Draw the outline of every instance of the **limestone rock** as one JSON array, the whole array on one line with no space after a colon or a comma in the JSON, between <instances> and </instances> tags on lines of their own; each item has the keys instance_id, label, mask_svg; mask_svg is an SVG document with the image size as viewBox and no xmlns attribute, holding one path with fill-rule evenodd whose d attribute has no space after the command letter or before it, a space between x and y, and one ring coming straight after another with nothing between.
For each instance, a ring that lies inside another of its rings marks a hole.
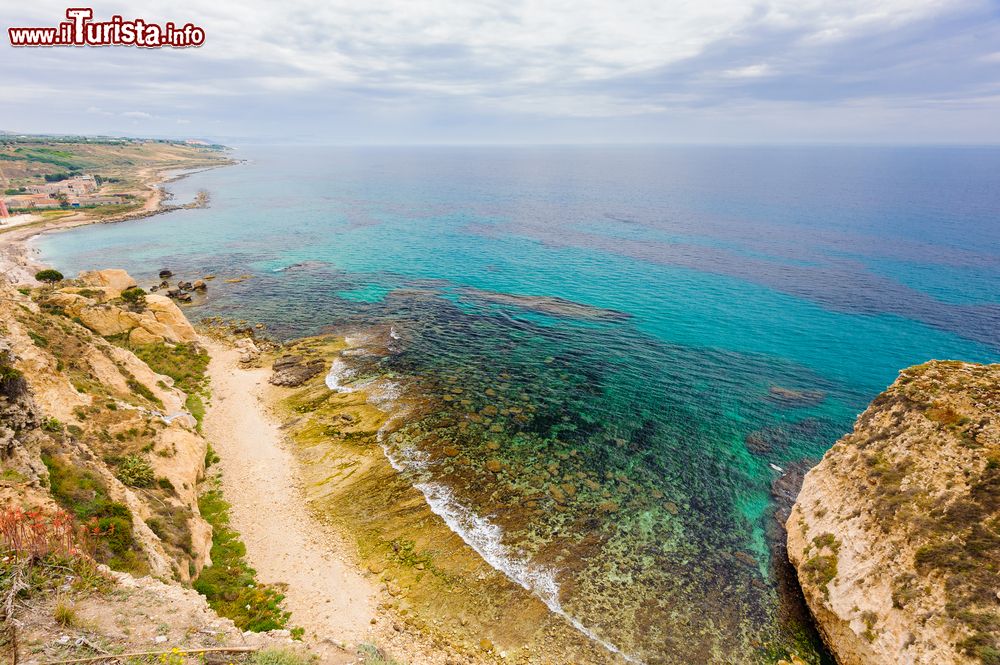
<instances>
[{"instance_id":1,"label":"limestone rock","mask_svg":"<svg viewBox=\"0 0 1000 665\"><path fill-rule=\"evenodd\" d=\"M80 273L79 280L86 286L102 288L110 299L120 296L122 292L129 288L136 287L137 283L125 270L117 269L108 269L103 270Z\"/></svg>"},{"instance_id":2,"label":"limestone rock","mask_svg":"<svg viewBox=\"0 0 1000 665\"><path fill-rule=\"evenodd\" d=\"M240 352L240 363L247 364L252 364L258 361L260 357L260 351L252 338L240 338L235 342L235 346Z\"/></svg>"},{"instance_id":3,"label":"limestone rock","mask_svg":"<svg viewBox=\"0 0 1000 665\"><path fill-rule=\"evenodd\" d=\"M129 342L133 345L137 345L137 346L161 343L165 342L165 337L150 332L144 327L139 327L132 330L129 335Z\"/></svg>"},{"instance_id":4,"label":"limestone rock","mask_svg":"<svg viewBox=\"0 0 1000 665\"><path fill-rule=\"evenodd\" d=\"M841 665L951 664L966 665L983 662L1000 648L1000 609L990 589L996 589L1000 558L1000 499L1000 366L946 361L934 361L908 369L858 417L853 432L838 441L806 476L786 524L789 555L821 634Z\"/></svg>"},{"instance_id":5,"label":"limestone rock","mask_svg":"<svg viewBox=\"0 0 1000 665\"><path fill-rule=\"evenodd\" d=\"M127 333L139 326L139 314L111 305L95 305L80 308L76 314L85 326L99 335L106 337Z\"/></svg>"},{"instance_id":6,"label":"limestone rock","mask_svg":"<svg viewBox=\"0 0 1000 665\"><path fill-rule=\"evenodd\" d=\"M144 323L142 327L148 327L150 331L163 336L170 342L193 342L197 340L197 333L178 306L168 298L160 295L150 294L146 298L146 313L152 316L153 321L165 327L166 334L154 327L149 327Z\"/></svg>"}]
</instances>

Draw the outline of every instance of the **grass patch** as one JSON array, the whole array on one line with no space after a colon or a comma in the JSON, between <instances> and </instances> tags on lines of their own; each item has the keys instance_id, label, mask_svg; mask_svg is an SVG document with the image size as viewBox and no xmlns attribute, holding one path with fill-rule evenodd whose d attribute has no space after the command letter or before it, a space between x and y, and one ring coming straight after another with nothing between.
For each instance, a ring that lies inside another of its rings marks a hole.
<instances>
[{"instance_id":1,"label":"grass patch","mask_svg":"<svg viewBox=\"0 0 1000 665\"><path fill-rule=\"evenodd\" d=\"M285 628L290 614L281 608L282 595L274 588L256 583L254 571L245 560L246 549L237 532L230 527L229 506L218 487L204 493L199 499L199 507L202 517L213 527L213 535L211 553L212 566L204 569L192 586L207 598L210 606L220 614L229 618L241 629L259 632Z\"/></svg>"},{"instance_id":2,"label":"grass patch","mask_svg":"<svg viewBox=\"0 0 1000 665\"><path fill-rule=\"evenodd\" d=\"M131 391L139 395L148 401L161 407L163 406L162 401L146 386L133 377L129 377L126 382L127 385Z\"/></svg>"},{"instance_id":3,"label":"grass patch","mask_svg":"<svg viewBox=\"0 0 1000 665\"><path fill-rule=\"evenodd\" d=\"M208 353L193 343L170 346L163 344L139 345L132 348L133 353L142 360L155 372L168 376L174 380L176 387L190 394L198 392L204 387L205 377L209 361Z\"/></svg>"},{"instance_id":4,"label":"grass patch","mask_svg":"<svg viewBox=\"0 0 1000 665\"><path fill-rule=\"evenodd\" d=\"M188 393L185 403L185 407L188 411L196 420L196 430L200 433L202 430L202 425L206 410L204 402L199 394L195 393Z\"/></svg>"},{"instance_id":5,"label":"grass patch","mask_svg":"<svg viewBox=\"0 0 1000 665\"><path fill-rule=\"evenodd\" d=\"M267 649L254 653L250 660L251 665L312 665L313 659L301 655L295 652L281 649Z\"/></svg>"},{"instance_id":6,"label":"grass patch","mask_svg":"<svg viewBox=\"0 0 1000 665\"><path fill-rule=\"evenodd\" d=\"M41 335L29 330L27 333L30 338L35 345L40 347L45 348L49 346L49 342L47 338Z\"/></svg>"},{"instance_id":7,"label":"grass patch","mask_svg":"<svg viewBox=\"0 0 1000 665\"><path fill-rule=\"evenodd\" d=\"M213 464L218 463L221 459L214 449L210 442L206 446L206 451L205 455L204 464L206 470L212 466Z\"/></svg>"}]
</instances>

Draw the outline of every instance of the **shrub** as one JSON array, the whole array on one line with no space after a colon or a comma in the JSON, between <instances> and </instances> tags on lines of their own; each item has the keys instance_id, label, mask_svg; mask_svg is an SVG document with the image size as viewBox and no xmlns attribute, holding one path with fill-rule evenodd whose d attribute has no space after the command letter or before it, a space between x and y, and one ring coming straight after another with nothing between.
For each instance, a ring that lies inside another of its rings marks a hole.
<instances>
[{"instance_id":1,"label":"shrub","mask_svg":"<svg viewBox=\"0 0 1000 665\"><path fill-rule=\"evenodd\" d=\"M64 278L63 274L56 270L52 269L45 269L35 273L35 279L41 282L53 284L62 281Z\"/></svg>"},{"instance_id":2,"label":"shrub","mask_svg":"<svg viewBox=\"0 0 1000 665\"><path fill-rule=\"evenodd\" d=\"M63 424L57 419L53 417L48 417L43 421L41 426L44 431L55 433L62 432L64 428Z\"/></svg>"},{"instance_id":3,"label":"shrub","mask_svg":"<svg viewBox=\"0 0 1000 665\"><path fill-rule=\"evenodd\" d=\"M15 399L26 391L27 385L22 372L11 366L0 362L0 395L12 400Z\"/></svg>"},{"instance_id":4,"label":"shrub","mask_svg":"<svg viewBox=\"0 0 1000 665\"><path fill-rule=\"evenodd\" d=\"M372 644L361 644L358 648L358 653L362 659L361 663L364 665L399 665L398 661L385 654L385 652Z\"/></svg>"},{"instance_id":5,"label":"shrub","mask_svg":"<svg viewBox=\"0 0 1000 665\"><path fill-rule=\"evenodd\" d=\"M117 468L115 475L124 484L135 487L149 487L153 485L155 480L154 472L150 463L147 459L139 455L131 455L122 459Z\"/></svg>"},{"instance_id":6,"label":"shrub","mask_svg":"<svg viewBox=\"0 0 1000 665\"><path fill-rule=\"evenodd\" d=\"M63 558L68 558L79 553L86 538L86 531L77 524L67 512L61 511L50 513L39 510L25 511L18 507L5 509L0 515L0 544L5 552L12 554L15 558L31 561L43 559L51 555Z\"/></svg>"},{"instance_id":7,"label":"shrub","mask_svg":"<svg viewBox=\"0 0 1000 665\"><path fill-rule=\"evenodd\" d=\"M130 310L138 312L144 311L146 307L146 293L140 287L132 287L122 292L120 297L126 304Z\"/></svg>"},{"instance_id":8,"label":"shrub","mask_svg":"<svg viewBox=\"0 0 1000 665\"><path fill-rule=\"evenodd\" d=\"M75 608L64 600L60 599L57 603L53 611L53 619L61 626L66 627L70 627L78 625L78 619L76 615Z\"/></svg>"}]
</instances>

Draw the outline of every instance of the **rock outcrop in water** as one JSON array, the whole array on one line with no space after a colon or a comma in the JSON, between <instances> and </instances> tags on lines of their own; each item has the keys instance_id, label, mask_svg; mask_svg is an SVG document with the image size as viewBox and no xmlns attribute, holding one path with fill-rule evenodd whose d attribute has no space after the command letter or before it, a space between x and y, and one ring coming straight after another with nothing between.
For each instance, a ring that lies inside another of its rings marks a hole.
<instances>
[{"instance_id":1,"label":"rock outcrop in water","mask_svg":"<svg viewBox=\"0 0 1000 665\"><path fill-rule=\"evenodd\" d=\"M293 355L283 355L275 360L273 364L273 373L269 380L271 384L279 386L296 387L301 385L324 370L327 364L322 358L307 359L301 356Z\"/></svg>"},{"instance_id":2,"label":"rock outcrop in water","mask_svg":"<svg viewBox=\"0 0 1000 665\"><path fill-rule=\"evenodd\" d=\"M936 361L907 369L858 419L853 432L842 438L807 475L787 524L788 549L809 606L827 643L842 665L1000 663L1000 366Z\"/></svg>"}]
</instances>

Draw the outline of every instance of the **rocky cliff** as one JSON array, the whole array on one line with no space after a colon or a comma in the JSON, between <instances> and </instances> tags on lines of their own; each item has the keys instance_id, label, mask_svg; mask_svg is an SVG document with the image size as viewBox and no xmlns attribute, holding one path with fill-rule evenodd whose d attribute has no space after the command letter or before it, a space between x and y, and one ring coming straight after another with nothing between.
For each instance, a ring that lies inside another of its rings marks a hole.
<instances>
[{"instance_id":1,"label":"rocky cliff","mask_svg":"<svg viewBox=\"0 0 1000 665\"><path fill-rule=\"evenodd\" d=\"M139 355L154 364L176 368L197 363L202 354L192 342L197 338L193 329L173 302L149 296L147 302L123 302L122 293L136 283L123 271L102 271L85 275L60 289L16 290L7 284L0 287L0 498L4 505L65 510L101 533L96 539L96 558L120 570L188 583L208 563L212 530L199 514L197 488L205 469L206 443L196 430L196 420L187 410L191 397L174 384L176 379L153 370Z\"/></svg>"},{"instance_id":2,"label":"rocky cliff","mask_svg":"<svg viewBox=\"0 0 1000 665\"><path fill-rule=\"evenodd\" d=\"M808 474L787 523L788 552L821 633L841 665L951 664L1000 663L1000 366L936 361L907 369L858 419L853 432L842 438Z\"/></svg>"},{"instance_id":3,"label":"rocky cliff","mask_svg":"<svg viewBox=\"0 0 1000 665\"><path fill-rule=\"evenodd\" d=\"M35 664L119 652L153 654L135 662L211 662L308 664L301 645L292 640L277 590L258 584L243 559L239 535L227 527L228 509L212 478L205 480L206 464L218 460L199 432L209 357L182 311L169 299L142 293L124 270L104 270L43 287L14 286L0 280L0 662ZM207 648L215 661L196 653Z\"/></svg>"}]
</instances>

